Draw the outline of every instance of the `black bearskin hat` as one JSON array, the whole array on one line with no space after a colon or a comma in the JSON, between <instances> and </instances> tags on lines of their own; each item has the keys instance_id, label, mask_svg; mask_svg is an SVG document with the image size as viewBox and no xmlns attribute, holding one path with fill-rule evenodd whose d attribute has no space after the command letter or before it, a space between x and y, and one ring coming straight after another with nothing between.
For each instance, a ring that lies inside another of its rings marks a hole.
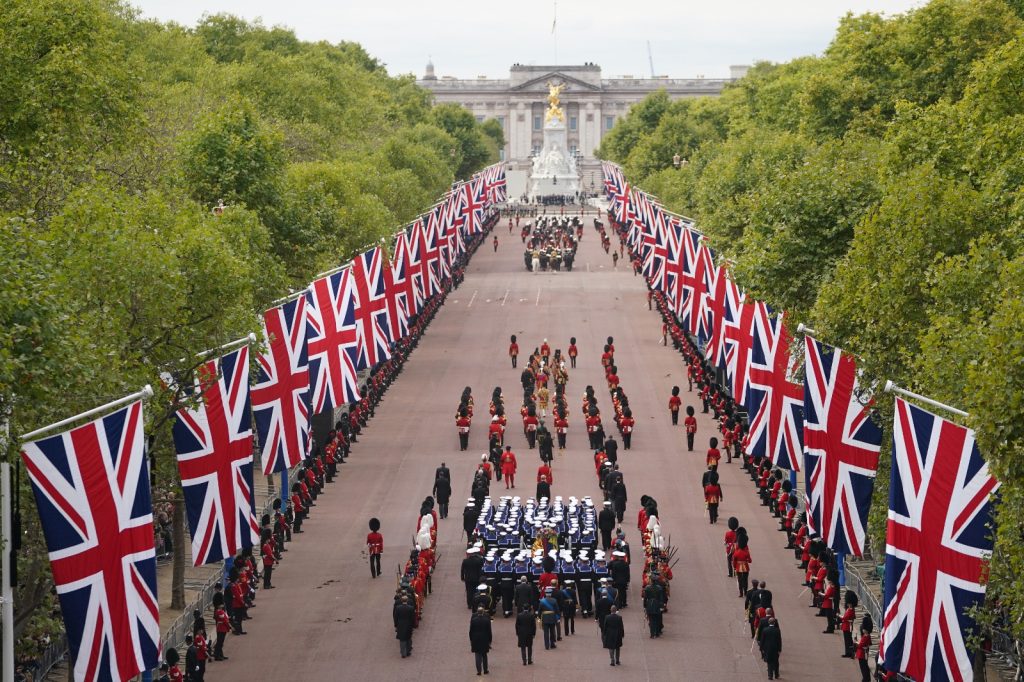
<instances>
[{"instance_id":1,"label":"black bearskin hat","mask_svg":"<svg viewBox=\"0 0 1024 682\"><path fill-rule=\"evenodd\" d=\"M369 529L373 532L378 532L381 526L381 522L376 517L369 519Z\"/></svg>"}]
</instances>

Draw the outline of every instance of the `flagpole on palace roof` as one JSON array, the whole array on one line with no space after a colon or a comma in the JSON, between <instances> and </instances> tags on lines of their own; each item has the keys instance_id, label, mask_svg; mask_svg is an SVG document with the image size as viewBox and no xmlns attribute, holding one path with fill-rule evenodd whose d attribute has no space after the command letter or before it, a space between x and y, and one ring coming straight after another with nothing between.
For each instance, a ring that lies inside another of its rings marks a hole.
<instances>
[{"instance_id":1,"label":"flagpole on palace roof","mask_svg":"<svg viewBox=\"0 0 1024 682\"><path fill-rule=\"evenodd\" d=\"M902 388L897 385L891 380L887 380L885 386L884 391L894 393L918 400L932 406L946 410L954 414L964 417L970 416L967 412Z\"/></svg>"},{"instance_id":2,"label":"flagpole on palace roof","mask_svg":"<svg viewBox=\"0 0 1024 682\"><path fill-rule=\"evenodd\" d=\"M113 409L140 399L145 400L153 396L154 392L151 386L147 384L139 391L119 399L71 417L22 435L19 439L26 441L41 435L95 415Z\"/></svg>"}]
</instances>

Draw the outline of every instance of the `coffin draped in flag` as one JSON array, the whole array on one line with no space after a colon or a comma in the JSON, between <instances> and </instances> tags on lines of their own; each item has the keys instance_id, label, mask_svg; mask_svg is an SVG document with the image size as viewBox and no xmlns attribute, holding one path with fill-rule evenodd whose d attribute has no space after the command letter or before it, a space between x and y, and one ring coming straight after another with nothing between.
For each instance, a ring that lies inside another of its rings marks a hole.
<instances>
[{"instance_id":1,"label":"coffin draped in flag","mask_svg":"<svg viewBox=\"0 0 1024 682\"><path fill-rule=\"evenodd\" d=\"M863 552L865 532L882 438L881 428L871 418L873 399L860 397L855 358L839 349L823 344L808 335L805 339L804 435L806 491L809 526L835 551L861 557Z\"/></svg>"},{"instance_id":2,"label":"coffin draped in flag","mask_svg":"<svg viewBox=\"0 0 1024 682\"><path fill-rule=\"evenodd\" d=\"M313 415L360 399L357 382L356 357L358 349L351 266L312 282L307 293L307 308L309 321L308 352Z\"/></svg>"},{"instance_id":3,"label":"coffin draped in flag","mask_svg":"<svg viewBox=\"0 0 1024 682\"><path fill-rule=\"evenodd\" d=\"M803 432L803 386L789 381L791 338L784 324L784 312L774 317L766 304L757 302L749 374L749 392L750 426L744 448L747 453L754 456L768 456L775 466L799 472Z\"/></svg>"},{"instance_id":4,"label":"coffin draped in flag","mask_svg":"<svg viewBox=\"0 0 1024 682\"><path fill-rule=\"evenodd\" d=\"M160 632L149 470L144 448L142 403L138 401L109 415L61 434L25 444L21 455L33 487L74 665L75 680L127 680L158 665Z\"/></svg>"},{"instance_id":5,"label":"coffin draped in flag","mask_svg":"<svg viewBox=\"0 0 1024 682\"><path fill-rule=\"evenodd\" d=\"M972 680L972 657L965 640L976 625L966 610L984 600L985 586L981 583L992 548L990 524L992 508L991 497L998 487L976 446L974 432L896 398L895 407L891 480L886 545L884 612L879 641L880 661L886 669L902 673L916 680Z\"/></svg>"},{"instance_id":6,"label":"coffin draped in flag","mask_svg":"<svg viewBox=\"0 0 1024 682\"><path fill-rule=\"evenodd\" d=\"M248 346L244 346L219 358L204 362L197 372L194 389L197 394L195 404L178 410L173 428L173 435L192 544L192 558L195 566L221 561L256 543L259 538L259 526L252 512L253 496L252 431L251 427Z\"/></svg>"},{"instance_id":7,"label":"coffin draped in flag","mask_svg":"<svg viewBox=\"0 0 1024 682\"><path fill-rule=\"evenodd\" d=\"M358 347L356 369L372 368L390 357L389 344L396 339L391 330L388 294L385 284L386 259L383 249L375 247L357 256L354 260L351 272L354 292L354 312Z\"/></svg>"},{"instance_id":8,"label":"coffin draped in flag","mask_svg":"<svg viewBox=\"0 0 1024 682\"><path fill-rule=\"evenodd\" d=\"M267 475L292 468L308 454L310 427L311 397L307 345L308 325L307 302L304 295L264 312L264 342L268 350L257 357L258 377L252 388L252 401L263 472Z\"/></svg>"}]
</instances>

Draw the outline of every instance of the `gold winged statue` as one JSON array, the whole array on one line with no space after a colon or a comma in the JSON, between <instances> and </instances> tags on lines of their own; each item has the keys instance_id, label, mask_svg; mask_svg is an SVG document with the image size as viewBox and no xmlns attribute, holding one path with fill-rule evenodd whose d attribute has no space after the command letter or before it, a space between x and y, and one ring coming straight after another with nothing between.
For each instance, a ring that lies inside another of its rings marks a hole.
<instances>
[{"instance_id":1,"label":"gold winged statue","mask_svg":"<svg viewBox=\"0 0 1024 682\"><path fill-rule=\"evenodd\" d=\"M549 105L545 117L545 123L557 119L565 123L565 118L564 113L560 105L560 94L567 84L563 83L555 84L548 81L549 93L547 98Z\"/></svg>"}]
</instances>

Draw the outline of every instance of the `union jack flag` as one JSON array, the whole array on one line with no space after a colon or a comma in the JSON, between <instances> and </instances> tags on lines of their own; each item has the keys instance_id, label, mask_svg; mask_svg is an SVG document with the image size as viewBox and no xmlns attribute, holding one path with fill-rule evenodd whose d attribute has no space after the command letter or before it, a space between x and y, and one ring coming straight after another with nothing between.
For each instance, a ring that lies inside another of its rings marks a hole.
<instances>
[{"instance_id":1,"label":"union jack flag","mask_svg":"<svg viewBox=\"0 0 1024 682\"><path fill-rule=\"evenodd\" d=\"M675 300L676 312L683 326L688 328L689 334L704 339L710 338L708 316L709 271L713 264L713 254L702 241L703 235L691 228L683 227L683 273L681 277L683 296Z\"/></svg>"},{"instance_id":2,"label":"union jack flag","mask_svg":"<svg viewBox=\"0 0 1024 682\"><path fill-rule=\"evenodd\" d=\"M488 204L499 203L506 201L507 197L506 175L504 163L498 163L487 168L483 173L485 181L485 189Z\"/></svg>"},{"instance_id":3,"label":"union jack flag","mask_svg":"<svg viewBox=\"0 0 1024 682\"><path fill-rule=\"evenodd\" d=\"M417 312L422 309L430 294L429 283L424 280L424 269L422 257L424 236L423 235L423 220L419 217L409 228L406 234L406 257L404 261L406 269L406 275L412 283L409 291L415 296L414 300Z\"/></svg>"},{"instance_id":4,"label":"union jack flag","mask_svg":"<svg viewBox=\"0 0 1024 682\"><path fill-rule=\"evenodd\" d=\"M427 298L441 292L441 269L443 260L438 232L439 225L434 209L428 213L426 222L420 222L418 253L420 264L422 288Z\"/></svg>"},{"instance_id":5,"label":"union jack flag","mask_svg":"<svg viewBox=\"0 0 1024 682\"><path fill-rule=\"evenodd\" d=\"M308 352L310 379L313 388L312 397L313 414L318 414L326 410L360 400L355 359L358 349L351 266L312 282L307 293L307 308L310 325L308 340Z\"/></svg>"},{"instance_id":6,"label":"union jack flag","mask_svg":"<svg viewBox=\"0 0 1024 682\"><path fill-rule=\"evenodd\" d=\"M394 270L386 252L381 251L384 261L383 270L384 290L388 303L389 324L392 340L396 341L404 337L408 331L408 317L402 308L403 302L399 300L400 290L394 279Z\"/></svg>"},{"instance_id":7,"label":"union jack flag","mask_svg":"<svg viewBox=\"0 0 1024 682\"><path fill-rule=\"evenodd\" d=\"M666 226L665 235L666 249L663 284L663 290L675 310L675 302L681 299L682 295L684 269L683 242L683 233L684 227L680 221L673 219L669 219Z\"/></svg>"},{"instance_id":8,"label":"union jack flag","mask_svg":"<svg viewBox=\"0 0 1024 682\"><path fill-rule=\"evenodd\" d=\"M803 424L803 387L788 380L791 338L785 327L784 312L773 318L766 303L757 302L749 374L750 428L744 446L747 453L754 456L768 456L776 466L793 471L800 471L799 457L802 450Z\"/></svg>"},{"instance_id":9,"label":"union jack flag","mask_svg":"<svg viewBox=\"0 0 1024 682\"><path fill-rule=\"evenodd\" d=\"M869 397L862 402L854 357L840 349L822 344L807 334L805 341L804 438L808 525L836 552L861 556L882 438L881 428L872 420L871 411L874 401Z\"/></svg>"},{"instance_id":10,"label":"union jack flag","mask_svg":"<svg viewBox=\"0 0 1024 682\"><path fill-rule=\"evenodd\" d=\"M383 250L377 246L356 257L353 261L352 278L354 286L355 302L354 309L358 348L357 369L372 368L382 361L390 358L389 344L395 339L390 328L390 315L384 275L386 264Z\"/></svg>"},{"instance_id":11,"label":"union jack flag","mask_svg":"<svg viewBox=\"0 0 1024 682\"><path fill-rule=\"evenodd\" d=\"M966 611L984 600L985 587L982 581L992 548L990 528L992 506L991 497L999 485L978 451L973 432L896 398L895 407L891 480L886 545L884 612L879 644L879 659L887 670L899 672L917 680L972 680L972 657L965 640L976 624Z\"/></svg>"},{"instance_id":12,"label":"union jack flag","mask_svg":"<svg viewBox=\"0 0 1024 682\"><path fill-rule=\"evenodd\" d=\"M144 447L142 403L138 401L109 415L64 433L25 444L21 455L32 484L74 664L76 681L127 680L158 665L160 635L149 470Z\"/></svg>"},{"instance_id":13,"label":"union jack flag","mask_svg":"<svg viewBox=\"0 0 1024 682\"><path fill-rule=\"evenodd\" d=\"M422 304L422 293L417 286L413 272L416 268L416 264L412 262L413 251L408 234L403 230L396 235L394 250L394 257L391 264L393 282L395 289L395 310L399 316L399 325L404 336L408 328L408 322L410 318L418 313Z\"/></svg>"},{"instance_id":14,"label":"union jack flag","mask_svg":"<svg viewBox=\"0 0 1024 682\"><path fill-rule=\"evenodd\" d=\"M708 298L711 327L711 337L706 347L705 356L714 366L724 369L728 368L727 355L727 342L726 329L728 324L739 317L742 295L739 288L729 275L728 268L723 266L716 266L710 269L711 293Z\"/></svg>"},{"instance_id":15,"label":"union jack flag","mask_svg":"<svg viewBox=\"0 0 1024 682\"><path fill-rule=\"evenodd\" d=\"M256 543L259 537L259 526L252 512L252 462L253 440L251 427L248 346L243 346L217 359L209 360L200 367L196 377L195 391L200 395L196 405L179 409L172 429L192 543L192 557L195 566L221 561Z\"/></svg>"},{"instance_id":16,"label":"union jack flag","mask_svg":"<svg viewBox=\"0 0 1024 682\"><path fill-rule=\"evenodd\" d=\"M467 232L467 226L471 212L466 208L464 193L460 192L457 200L453 198L445 203L439 222L441 228L439 240L445 255L442 259L449 275L458 258L465 250L464 236ZM480 221L481 226L483 218L481 214Z\"/></svg>"},{"instance_id":17,"label":"union jack flag","mask_svg":"<svg viewBox=\"0 0 1024 682\"><path fill-rule=\"evenodd\" d=\"M732 396L742 406L748 406L748 394L750 361L753 345L753 330L756 307L754 300L748 300L744 292L740 292L738 305L726 319L724 324L725 362Z\"/></svg>"},{"instance_id":18,"label":"union jack flag","mask_svg":"<svg viewBox=\"0 0 1024 682\"><path fill-rule=\"evenodd\" d=\"M483 177L478 175L463 183L461 194L460 211L463 219L461 222L468 235L474 235L483 231L484 213L486 203L485 186L485 181Z\"/></svg>"},{"instance_id":19,"label":"union jack flag","mask_svg":"<svg viewBox=\"0 0 1024 682\"><path fill-rule=\"evenodd\" d=\"M311 403L307 340L308 317L305 295L264 312L264 342L268 350L257 357L258 377L252 388L253 409L264 474L290 469L308 454Z\"/></svg>"}]
</instances>

